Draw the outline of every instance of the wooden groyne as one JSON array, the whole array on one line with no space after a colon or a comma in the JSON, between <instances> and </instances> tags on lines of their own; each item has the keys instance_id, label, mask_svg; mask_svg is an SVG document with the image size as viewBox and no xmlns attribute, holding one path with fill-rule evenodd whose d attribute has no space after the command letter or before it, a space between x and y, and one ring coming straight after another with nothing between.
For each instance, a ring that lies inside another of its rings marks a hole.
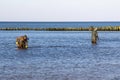
<instances>
[{"instance_id":1,"label":"wooden groyne","mask_svg":"<svg viewBox=\"0 0 120 80\"><path fill-rule=\"evenodd\" d=\"M91 27L86 27L72 28L26 28L28 27L20 28L14 28L8 27L4 28L0 28L0 30L9 31L15 31L20 30L24 31L22 30L30 31L28 30L41 31L90 31L88 30L92 27L90 26ZM120 26L104 26L106 27L102 26L104 27L98 27L97 26L97 31L120 31ZM95 28L96 28L95 26L91 26Z\"/></svg>"}]
</instances>

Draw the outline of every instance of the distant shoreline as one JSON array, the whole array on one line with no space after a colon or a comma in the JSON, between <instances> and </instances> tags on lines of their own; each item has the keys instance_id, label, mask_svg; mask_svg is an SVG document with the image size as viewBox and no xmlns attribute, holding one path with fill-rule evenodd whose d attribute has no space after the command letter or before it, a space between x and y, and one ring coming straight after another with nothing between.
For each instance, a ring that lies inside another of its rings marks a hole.
<instances>
[{"instance_id":1,"label":"distant shoreline","mask_svg":"<svg viewBox=\"0 0 120 80\"><path fill-rule=\"evenodd\" d=\"M28 28L26 27L22 28L24 27L20 28L21 27L17 28L5 27L7 28L0 28L0 30L7 31L30 31L28 30L32 31L30 30L35 31L89 31L90 27L85 27L73 28L71 27L67 28L69 27L65 28ZM103 27L97 27L98 29L98 31L120 31L120 26L107 26ZM92 26L92 27L96 28L93 26Z\"/></svg>"}]
</instances>

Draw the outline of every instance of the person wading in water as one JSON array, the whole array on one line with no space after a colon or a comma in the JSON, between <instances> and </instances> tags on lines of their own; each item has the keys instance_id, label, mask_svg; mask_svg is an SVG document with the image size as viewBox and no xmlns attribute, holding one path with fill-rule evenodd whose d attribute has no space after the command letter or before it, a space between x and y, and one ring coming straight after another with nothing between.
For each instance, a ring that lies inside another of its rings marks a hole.
<instances>
[{"instance_id":1,"label":"person wading in water","mask_svg":"<svg viewBox=\"0 0 120 80\"><path fill-rule=\"evenodd\" d=\"M27 35L22 36L18 37L16 39L16 46L19 48L23 49L27 49L28 47L28 39Z\"/></svg>"},{"instance_id":2,"label":"person wading in water","mask_svg":"<svg viewBox=\"0 0 120 80\"><path fill-rule=\"evenodd\" d=\"M97 31L97 28L95 28L91 27L90 30L92 31L92 35L91 40L92 44L96 44L98 39L99 39Z\"/></svg>"}]
</instances>

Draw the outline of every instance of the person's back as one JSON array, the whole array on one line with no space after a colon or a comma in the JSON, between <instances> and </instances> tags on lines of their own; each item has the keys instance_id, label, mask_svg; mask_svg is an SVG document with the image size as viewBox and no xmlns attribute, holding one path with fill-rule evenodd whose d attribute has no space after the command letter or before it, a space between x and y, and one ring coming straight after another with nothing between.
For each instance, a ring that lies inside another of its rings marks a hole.
<instances>
[{"instance_id":1,"label":"person's back","mask_svg":"<svg viewBox=\"0 0 120 80\"><path fill-rule=\"evenodd\" d=\"M98 43L97 42L98 37L97 28L93 28L92 31L92 36L91 40L92 38L92 43L94 44Z\"/></svg>"}]
</instances>

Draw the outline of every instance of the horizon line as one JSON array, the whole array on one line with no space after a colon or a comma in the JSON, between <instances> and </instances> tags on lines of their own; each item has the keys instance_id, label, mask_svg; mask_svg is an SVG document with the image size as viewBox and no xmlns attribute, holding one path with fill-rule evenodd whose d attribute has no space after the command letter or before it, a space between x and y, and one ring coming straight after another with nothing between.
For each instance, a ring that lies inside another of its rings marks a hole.
<instances>
[{"instance_id":1,"label":"horizon line","mask_svg":"<svg viewBox=\"0 0 120 80\"><path fill-rule=\"evenodd\" d=\"M50 23L55 22L120 22L120 21L0 21L1 22L52 22Z\"/></svg>"}]
</instances>

